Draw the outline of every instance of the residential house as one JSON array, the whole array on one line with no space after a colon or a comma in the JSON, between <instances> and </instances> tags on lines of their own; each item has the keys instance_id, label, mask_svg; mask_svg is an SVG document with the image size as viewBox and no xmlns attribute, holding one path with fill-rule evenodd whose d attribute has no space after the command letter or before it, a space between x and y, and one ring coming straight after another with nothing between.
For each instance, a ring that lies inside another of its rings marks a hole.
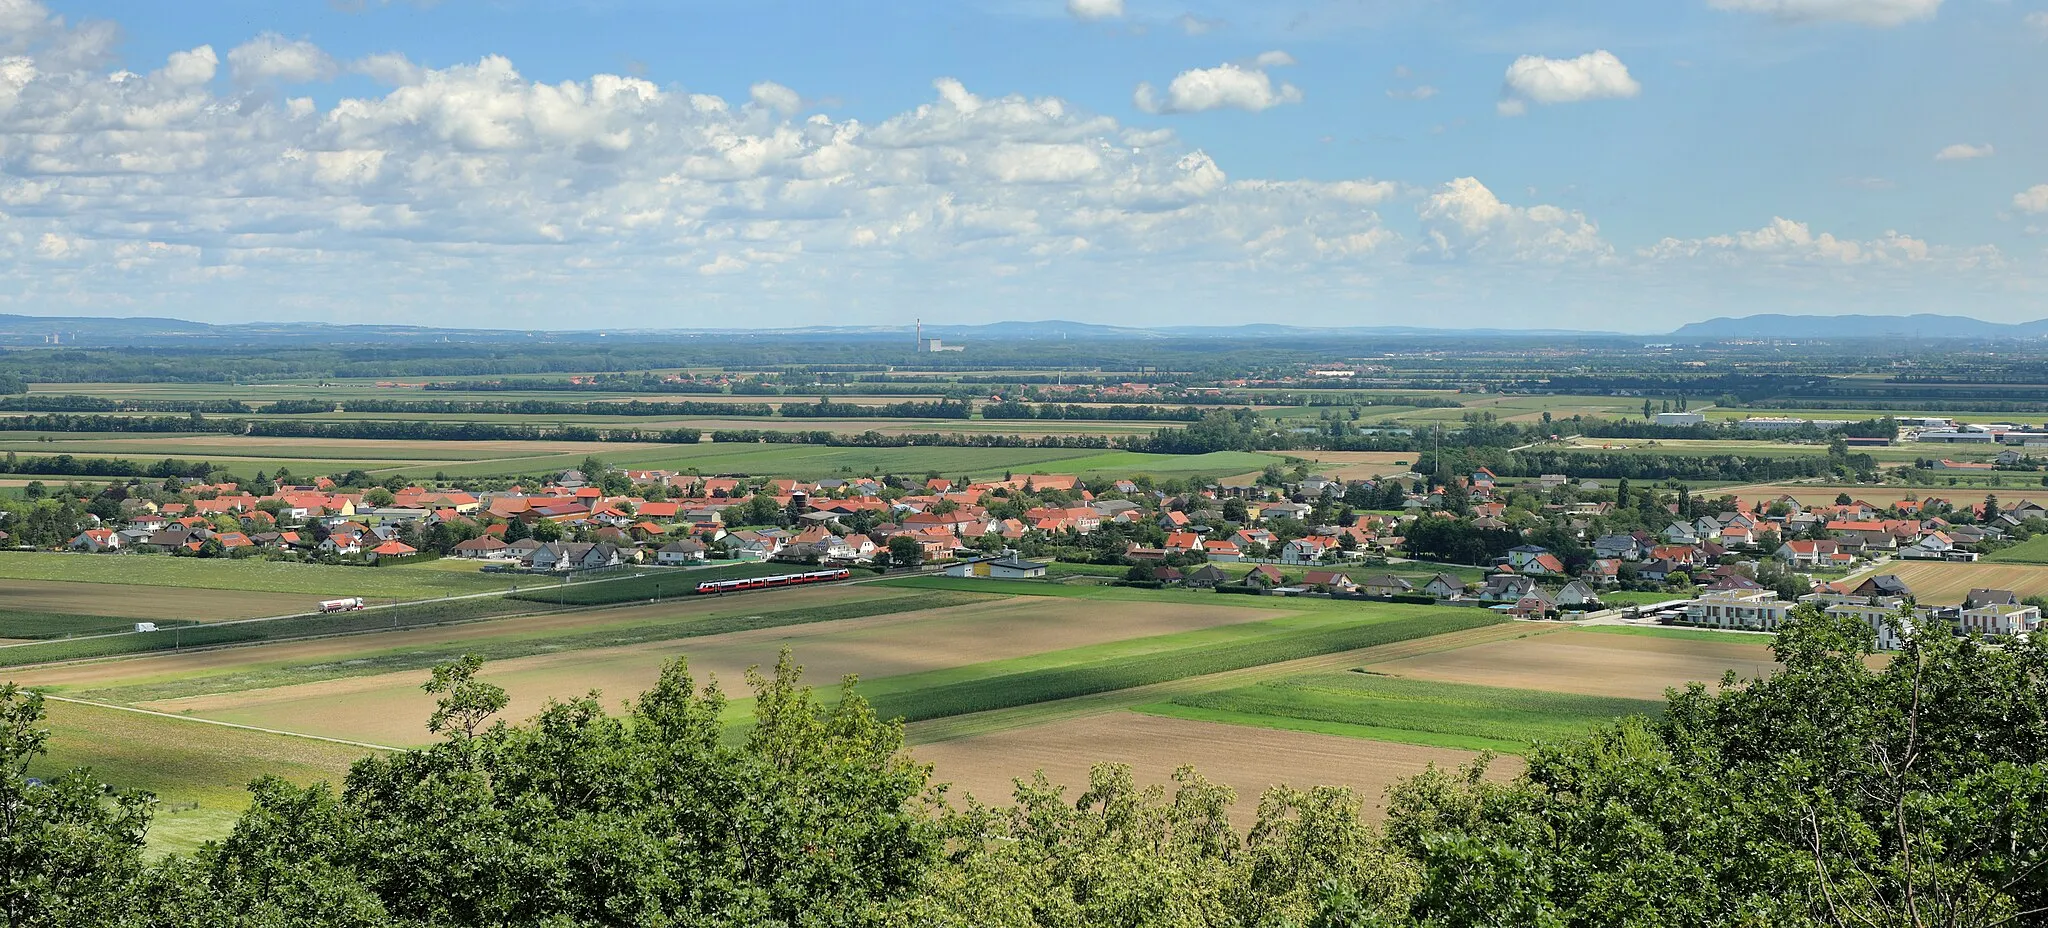
<instances>
[{"instance_id":1,"label":"residential house","mask_svg":"<svg viewBox=\"0 0 2048 928\"><path fill-rule=\"evenodd\" d=\"M656 559L658 564L667 565L684 565L704 562L707 557L707 547L701 543L687 538L670 542L657 550Z\"/></svg>"},{"instance_id":2,"label":"residential house","mask_svg":"<svg viewBox=\"0 0 2048 928\"><path fill-rule=\"evenodd\" d=\"M82 531L70 541L69 546L74 549L95 553L117 550L122 546L123 540L114 530L103 528L96 528Z\"/></svg>"},{"instance_id":3,"label":"residential house","mask_svg":"<svg viewBox=\"0 0 2048 928\"><path fill-rule=\"evenodd\" d=\"M1390 596L1410 594L1414 592L1414 585L1405 579L1388 574L1367 576L1359 585L1361 590L1369 595Z\"/></svg>"},{"instance_id":4,"label":"residential house","mask_svg":"<svg viewBox=\"0 0 2048 928\"><path fill-rule=\"evenodd\" d=\"M1559 589L1555 596L1555 600L1558 606L1590 610L1600 608L1601 602L1593 587L1582 580L1572 580Z\"/></svg>"},{"instance_id":5,"label":"residential house","mask_svg":"<svg viewBox=\"0 0 2048 928\"><path fill-rule=\"evenodd\" d=\"M1496 603L1510 603L1519 601L1533 590L1538 588L1536 581L1530 577L1509 573L1489 574L1476 597L1482 601Z\"/></svg>"},{"instance_id":6,"label":"residential house","mask_svg":"<svg viewBox=\"0 0 2048 928\"><path fill-rule=\"evenodd\" d=\"M1262 564L1254 567L1242 578L1241 583L1248 585L1260 586L1270 588L1279 586L1283 584L1284 578L1279 569L1271 564Z\"/></svg>"},{"instance_id":7,"label":"residential house","mask_svg":"<svg viewBox=\"0 0 2048 928\"><path fill-rule=\"evenodd\" d=\"M1183 581L1184 586L1197 589L1212 589L1220 584L1228 584L1229 578L1221 570L1213 565L1204 564L1188 571Z\"/></svg>"},{"instance_id":8,"label":"residential house","mask_svg":"<svg viewBox=\"0 0 2048 928\"><path fill-rule=\"evenodd\" d=\"M1337 540L1326 536L1309 536L1291 540L1281 549L1280 559L1284 564L1297 565L1322 563L1326 558L1338 552L1339 548Z\"/></svg>"},{"instance_id":9,"label":"residential house","mask_svg":"<svg viewBox=\"0 0 2048 928\"><path fill-rule=\"evenodd\" d=\"M1507 553L1507 562L1509 566L1519 571L1525 568L1539 557L1551 553L1548 549L1540 546L1524 544L1510 549Z\"/></svg>"},{"instance_id":10,"label":"residential house","mask_svg":"<svg viewBox=\"0 0 2048 928\"><path fill-rule=\"evenodd\" d=\"M1523 564L1520 569L1523 573L1534 576L1563 576L1566 572L1565 566L1557 556L1546 551Z\"/></svg>"},{"instance_id":11,"label":"residential house","mask_svg":"<svg viewBox=\"0 0 2048 928\"><path fill-rule=\"evenodd\" d=\"M1641 543L1635 536L1627 534L1603 535L1596 539L1593 545L1594 557L1599 559L1636 560L1643 558L1645 550Z\"/></svg>"},{"instance_id":12,"label":"residential house","mask_svg":"<svg viewBox=\"0 0 2048 928\"><path fill-rule=\"evenodd\" d=\"M454 548L453 553L455 557L499 560L507 559L513 556L511 545L498 538L487 534L460 542Z\"/></svg>"},{"instance_id":13,"label":"residential house","mask_svg":"<svg viewBox=\"0 0 2048 928\"><path fill-rule=\"evenodd\" d=\"M1226 540L1205 540L1202 545L1202 551L1208 560L1217 562L1232 563L1243 560L1242 550L1235 544Z\"/></svg>"},{"instance_id":14,"label":"residential house","mask_svg":"<svg viewBox=\"0 0 2048 928\"><path fill-rule=\"evenodd\" d=\"M1552 594L1540 587L1534 587L1521 597L1509 611L1513 615L1525 618L1540 617L1552 614L1557 611L1558 604Z\"/></svg>"},{"instance_id":15,"label":"residential house","mask_svg":"<svg viewBox=\"0 0 2048 928\"><path fill-rule=\"evenodd\" d=\"M370 550L370 554L380 559L387 558L400 558L414 555L418 553L417 549L399 540L393 539L382 542Z\"/></svg>"},{"instance_id":16,"label":"residential house","mask_svg":"<svg viewBox=\"0 0 2048 928\"><path fill-rule=\"evenodd\" d=\"M1829 565L1831 557L1839 551L1839 544L1833 540L1794 539L1782 543L1774 555L1793 568L1811 569Z\"/></svg>"},{"instance_id":17,"label":"residential house","mask_svg":"<svg viewBox=\"0 0 2048 928\"><path fill-rule=\"evenodd\" d=\"M1439 573L1432 577L1421 589L1423 593L1442 600L1456 599L1464 593L1465 583L1457 578L1447 574Z\"/></svg>"},{"instance_id":18,"label":"residential house","mask_svg":"<svg viewBox=\"0 0 2048 928\"><path fill-rule=\"evenodd\" d=\"M1341 572L1324 570L1311 570L1306 573L1303 581L1304 585L1316 588L1325 592L1340 593L1349 593L1359 591L1360 585ZM1373 592L1369 587L1366 592Z\"/></svg>"}]
</instances>

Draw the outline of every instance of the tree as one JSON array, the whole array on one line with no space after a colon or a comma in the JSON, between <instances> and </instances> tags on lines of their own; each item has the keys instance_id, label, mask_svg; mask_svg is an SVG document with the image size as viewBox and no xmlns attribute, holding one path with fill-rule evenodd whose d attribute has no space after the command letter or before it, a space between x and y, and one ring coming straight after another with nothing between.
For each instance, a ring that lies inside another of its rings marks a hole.
<instances>
[{"instance_id":1,"label":"tree","mask_svg":"<svg viewBox=\"0 0 2048 928\"><path fill-rule=\"evenodd\" d=\"M1528 776L1507 785L1438 770L1402 784L1390 795L1388 839L1425 868L1409 917L1426 924L1849 925L2026 925L2048 906L2048 870L2038 862L2048 839L2048 705L2048 651L2033 641L1995 649L1941 633L1916 641L1877 670L1867 663L1874 635L1868 625L1801 604L1772 646L1785 670L1764 679L1693 685L1669 697L1664 715L1604 724L1585 737L1539 748L1530 755Z\"/></svg>"},{"instance_id":2,"label":"tree","mask_svg":"<svg viewBox=\"0 0 2048 928\"><path fill-rule=\"evenodd\" d=\"M395 503L395 494L390 490L380 486L367 490L363 495L364 501L375 507L387 507Z\"/></svg>"},{"instance_id":3,"label":"tree","mask_svg":"<svg viewBox=\"0 0 2048 928\"><path fill-rule=\"evenodd\" d=\"M502 710L508 702L507 692L500 687L476 680L474 676L482 664L482 658L473 654L466 654L457 660L434 665L430 679L422 688L428 693L437 696L436 708L428 722L429 732L446 733L467 740L474 738L478 727L486 719Z\"/></svg>"},{"instance_id":4,"label":"tree","mask_svg":"<svg viewBox=\"0 0 2048 928\"><path fill-rule=\"evenodd\" d=\"M887 548L891 564L898 566L914 566L922 560L922 547L915 537L907 534L897 534L888 539Z\"/></svg>"},{"instance_id":5,"label":"tree","mask_svg":"<svg viewBox=\"0 0 2048 928\"><path fill-rule=\"evenodd\" d=\"M653 688L615 717L596 694L548 705L529 725L499 725L415 751L373 756L355 764L342 791L266 780L230 840L203 853L180 875L198 915L185 924L370 926L882 925L890 908L909 904L941 859L943 832L924 808L928 772L904 755L901 726L881 720L849 686L828 706L800 683L800 671L784 652L771 677L749 674L754 724L742 740L725 738L725 696L714 686L699 687L679 661L666 667Z\"/></svg>"},{"instance_id":6,"label":"tree","mask_svg":"<svg viewBox=\"0 0 2048 928\"><path fill-rule=\"evenodd\" d=\"M135 881L141 876L143 842L154 801L148 794L118 791L80 769L34 784L29 781L28 767L47 753L43 697L8 683L0 686L0 912L9 928L65 928L83 925L127 924Z\"/></svg>"}]
</instances>

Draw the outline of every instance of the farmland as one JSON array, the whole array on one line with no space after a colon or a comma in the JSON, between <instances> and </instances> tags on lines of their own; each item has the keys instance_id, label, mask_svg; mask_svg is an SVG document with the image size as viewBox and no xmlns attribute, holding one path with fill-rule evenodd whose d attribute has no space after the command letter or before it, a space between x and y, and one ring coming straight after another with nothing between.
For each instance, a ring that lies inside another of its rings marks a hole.
<instances>
[{"instance_id":1,"label":"farmland","mask_svg":"<svg viewBox=\"0 0 2048 928\"><path fill-rule=\"evenodd\" d=\"M1656 715L1663 709L1659 701L1578 695L1416 680L1361 672L1338 672L1293 677L1217 692L1196 694L1142 707L1141 711L1181 718L1298 730L1440 747L1522 753L1537 741L1572 736L1592 724L1625 715Z\"/></svg>"},{"instance_id":2,"label":"farmland","mask_svg":"<svg viewBox=\"0 0 2048 928\"><path fill-rule=\"evenodd\" d=\"M2048 595L2048 566L2019 563L1956 563L1933 561L1899 561L1882 567L1881 572L1898 575L1911 588L1919 603L1949 605L1960 603L1969 590L1979 588L2010 590L2022 597Z\"/></svg>"},{"instance_id":3,"label":"farmland","mask_svg":"<svg viewBox=\"0 0 2048 928\"><path fill-rule=\"evenodd\" d=\"M2043 565L2048 567L2048 536L2037 536L1993 552L1981 560L1987 563L2001 563Z\"/></svg>"},{"instance_id":4,"label":"farmland","mask_svg":"<svg viewBox=\"0 0 2048 928\"><path fill-rule=\"evenodd\" d=\"M148 586L138 583L0 579L0 600L8 609L47 614L75 614L123 617L131 620L186 619L209 621L302 613L314 605L313 598L303 594L242 591L229 592L201 587ZM97 574L112 580L133 579L119 568L141 560L112 563L101 561L108 568L101 571L73 570L73 575ZM14 568L34 555L0 554L0 574ZM91 563L88 558L67 555L60 557L79 566Z\"/></svg>"},{"instance_id":5,"label":"farmland","mask_svg":"<svg viewBox=\"0 0 2048 928\"><path fill-rule=\"evenodd\" d=\"M1572 629L1551 634L1485 643L1466 648L1373 664L1373 671L1401 677L1478 686L1640 700L1659 700L1666 689L1691 681L1718 681L1728 669L1747 678L1770 673L1777 666L1762 636L1731 636L1725 641L1705 641L1654 636L1615 635Z\"/></svg>"},{"instance_id":6,"label":"farmland","mask_svg":"<svg viewBox=\"0 0 2048 928\"><path fill-rule=\"evenodd\" d=\"M1235 788L1240 801L1229 812L1233 822L1243 828L1256 816L1256 796L1269 786L1284 784L1300 787L1328 784L1349 787L1364 801L1369 815L1380 815L1385 789L1431 765L1456 768L1478 758L1473 752L1214 723L1112 711L1075 720L997 731L912 747L912 756L934 766L934 779L954 784L957 790L985 802L1004 803L1011 797L1013 777L1028 779L1032 770L1044 771L1052 783L1066 784L1068 801L1079 797L1092 764L1128 763L1141 784L1166 784L1176 767L1193 762L1208 778ZM1489 775L1504 779L1522 771L1520 758L1500 757L1489 767Z\"/></svg>"},{"instance_id":7,"label":"farmland","mask_svg":"<svg viewBox=\"0 0 2048 928\"><path fill-rule=\"evenodd\" d=\"M914 753L979 797L1000 797L1009 778L1039 768L1074 784L1091 760L1130 760L1149 781L1188 761L1247 792L1281 781L1342 783L1374 800L1391 781L1428 763L1459 764L1481 749L1510 751L1623 711L1652 710L1662 688L1767 663L1762 647L1518 627L1481 610L921 578L626 605L392 631L19 670L16 681L101 703L381 745L419 745L431 699L418 688L426 666L465 652L487 657L484 677L513 694L507 718L528 717L546 700L597 690L616 701L647 687L664 661L686 656L694 673L734 691L745 671L790 648L814 685L857 673L866 696L885 714L910 718ZM213 768L174 764L159 771L105 743L82 744L78 728L59 728L60 755L91 759L123 781L202 803L158 842L159 849L183 846L219 824L203 811L236 807ZM236 771L244 734L277 750L267 736L188 723L197 745L220 743L214 763ZM304 775L359 750L310 741L319 760L299 769ZM171 718L133 716L140 744L154 744ZM1594 679L1632 681L1621 691L1572 697ZM731 706L731 721L743 720L749 700ZM1520 769L1510 758L1493 769L1498 776ZM1350 673L1362 663L1388 678Z\"/></svg>"},{"instance_id":8,"label":"farmland","mask_svg":"<svg viewBox=\"0 0 2048 928\"><path fill-rule=\"evenodd\" d=\"M519 578L468 571L454 571L401 564L376 568L343 568L271 561L177 558L154 556L100 556L42 553L8 553L0 556L0 580L61 581L65 583L269 593L287 593L320 598L361 595L383 601L421 599L509 589ZM300 600L295 611L302 611L312 604ZM82 601L79 608L60 610L90 612ZM81 591L82 597L92 597L91 591Z\"/></svg>"}]
</instances>

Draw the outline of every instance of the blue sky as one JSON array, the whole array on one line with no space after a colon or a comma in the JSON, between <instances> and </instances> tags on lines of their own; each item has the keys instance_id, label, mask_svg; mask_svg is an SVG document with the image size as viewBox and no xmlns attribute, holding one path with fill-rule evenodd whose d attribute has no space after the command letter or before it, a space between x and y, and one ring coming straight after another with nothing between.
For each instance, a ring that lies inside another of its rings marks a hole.
<instances>
[{"instance_id":1,"label":"blue sky","mask_svg":"<svg viewBox=\"0 0 2048 928\"><path fill-rule=\"evenodd\" d=\"M1122 323L1483 324L1657 332L1696 318L1764 312L1955 312L2004 321L2042 316L2048 218L2048 3L2020 0L1681 0L1543 3L1446 0L970 0L948 3L349 0L287 4L0 0L0 312L430 323L552 328L707 327L1065 318Z\"/></svg>"}]
</instances>

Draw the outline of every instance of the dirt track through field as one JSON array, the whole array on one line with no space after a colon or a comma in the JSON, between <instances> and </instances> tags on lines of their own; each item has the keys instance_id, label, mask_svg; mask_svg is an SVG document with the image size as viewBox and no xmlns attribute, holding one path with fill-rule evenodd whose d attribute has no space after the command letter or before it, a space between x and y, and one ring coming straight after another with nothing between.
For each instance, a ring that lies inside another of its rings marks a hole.
<instances>
[{"instance_id":1,"label":"dirt track through field","mask_svg":"<svg viewBox=\"0 0 2048 928\"><path fill-rule=\"evenodd\" d=\"M1727 642L1568 631L1562 633L1483 644L1370 665L1372 671L1398 676L1501 687L1644 699L1661 699L1667 687L1682 687L1688 681L1718 682L1729 668L1744 678L1769 674L1778 668L1765 644L1733 641Z\"/></svg>"},{"instance_id":2,"label":"dirt track through field","mask_svg":"<svg viewBox=\"0 0 2048 928\"><path fill-rule=\"evenodd\" d=\"M1042 769L1053 782L1066 785L1069 802L1085 790L1090 766L1104 762L1131 764L1139 782L1168 784L1177 766L1193 763L1201 774L1238 790L1230 818L1242 828L1255 820L1259 794L1272 785L1338 785L1353 788L1376 819L1383 811L1385 789L1399 780L1422 772L1429 764L1455 768L1479 756L1472 752L1117 712L912 747L913 756L934 766L934 780L953 783L955 796L963 791L986 803L1006 804L1012 795L1012 781ZM1519 773L1524 766L1520 758L1504 756L1495 760L1489 772L1503 779Z\"/></svg>"},{"instance_id":3,"label":"dirt track through field","mask_svg":"<svg viewBox=\"0 0 2048 928\"><path fill-rule=\"evenodd\" d=\"M107 583L0 579L0 607L12 611L130 617L141 619L194 619L204 621L272 616L306 612L315 606L318 597L299 594L233 591L129 585ZM109 564L109 576L118 576L118 566Z\"/></svg>"},{"instance_id":4,"label":"dirt track through field","mask_svg":"<svg viewBox=\"0 0 2048 928\"><path fill-rule=\"evenodd\" d=\"M1278 617L1270 610L1172 604L1119 603L1112 614L1097 603L1027 597L939 609L637 645L566 652L500 661L486 667L481 677L507 689L514 698L504 717L521 720L537 712L547 699L573 697L598 689L615 705L652 685L663 662L685 655L699 682L714 674L727 693L744 692L743 675L748 666L772 666L781 648L790 648L814 685L830 686L847 673L871 679L922 672L1096 644ZM257 690L148 702L144 707L265 727L394 745L418 744L430 738L423 725L433 703L420 689L423 672L406 671Z\"/></svg>"}]
</instances>

